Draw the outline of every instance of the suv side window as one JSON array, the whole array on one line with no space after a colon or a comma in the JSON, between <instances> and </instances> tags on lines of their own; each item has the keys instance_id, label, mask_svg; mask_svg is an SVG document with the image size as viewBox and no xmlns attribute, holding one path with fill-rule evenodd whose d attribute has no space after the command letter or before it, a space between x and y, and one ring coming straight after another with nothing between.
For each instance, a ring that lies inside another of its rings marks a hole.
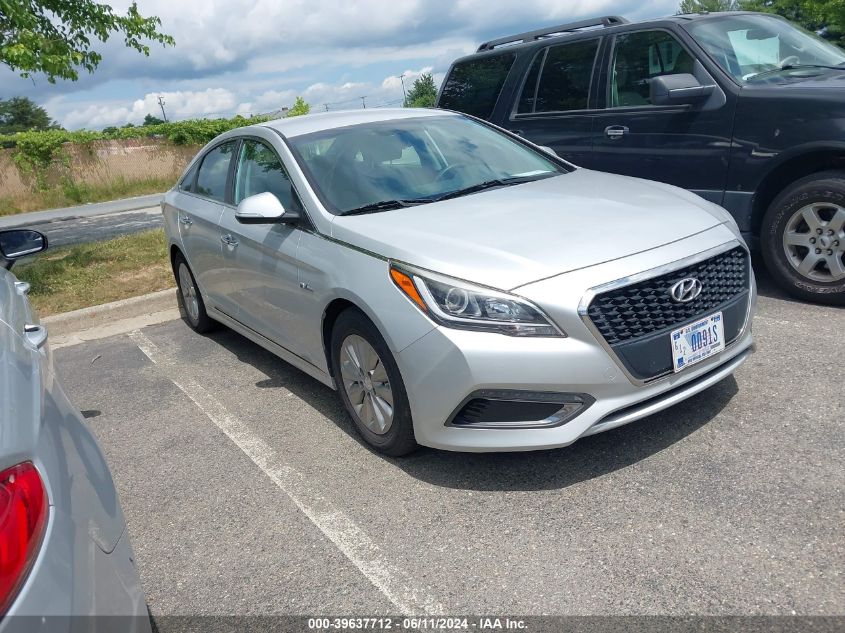
<instances>
[{"instance_id":1,"label":"suv side window","mask_svg":"<svg viewBox=\"0 0 845 633\"><path fill-rule=\"evenodd\" d=\"M225 194L230 163L234 149L236 145L234 141L229 141L209 151L203 159L199 169L195 187L196 193L221 202L225 202Z\"/></svg>"},{"instance_id":2,"label":"suv side window","mask_svg":"<svg viewBox=\"0 0 845 633\"><path fill-rule=\"evenodd\" d=\"M665 31L644 31L619 35L616 40L611 68L610 91L610 107L641 106L651 104L650 93L650 79L661 75L693 73L694 59L672 35Z\"/></svg>"},{"instance_id":3,"label":"suv side window","mask_svg":"<svg viewBox=\"0 0 845 633\"><path fill-rule=\"evenodd\" d=\"M443 86L438 104L440 108L455 110L487 120L492 114L500 93L516 57L514 53L491 55L456 63L453 67Z\"/></svg>"},{"instance_id":4,"label":"suv side window","mask_svg":"<svg viewBox=\"0 0 845 633\"><path fill-rule=\"evenodd\" d=\"M596 57L599 47L600 39L594 39L550 47L539 53L535 59L530 70L520 98L517 113L522 114L544 112L556 112L585 109L589 107L590 86Z\"/></svg>"},{"instance_id":5,"label":"suv side window","mask_svg":"<svg viewBox=\"0 0 845 633\"><path fill-rule=\"evenodd\" d=\"M285 208L291 210L294 206L292 185L287 173L279 157L274 150L264 143L253 139L245 139L242 143L238 159L235 180L234 201L236 205L244 199L250 196L267 192L273 193L279 200Z\"/></svg>"}]
</instances>

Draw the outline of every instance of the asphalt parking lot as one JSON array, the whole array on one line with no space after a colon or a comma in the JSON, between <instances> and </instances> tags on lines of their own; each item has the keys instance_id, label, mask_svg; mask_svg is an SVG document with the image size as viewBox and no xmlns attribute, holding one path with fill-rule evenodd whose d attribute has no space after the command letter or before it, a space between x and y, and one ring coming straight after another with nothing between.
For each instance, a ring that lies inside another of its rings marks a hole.
<instances>
[{"instance_id":1,"label":"asphalt parking lot","mask_svg":"<svg viewBox=\"0 0 845 633\"><path fill-rule=\"evenodd\" d=\"M516 454L460 454L424 449L399 461L374 454L360 443L333 392L228 329L203 338L178 321L54 351L58 374L75 405L85 412L108 457L120 493L151 614L383 614L409 611L456 614L841 614L845 609L845 494L845 395L845 310L785 300L764 284L755 326L759 351L735 375L687 402L652 417L559 450Z\"/></svg>"}]
</instances>

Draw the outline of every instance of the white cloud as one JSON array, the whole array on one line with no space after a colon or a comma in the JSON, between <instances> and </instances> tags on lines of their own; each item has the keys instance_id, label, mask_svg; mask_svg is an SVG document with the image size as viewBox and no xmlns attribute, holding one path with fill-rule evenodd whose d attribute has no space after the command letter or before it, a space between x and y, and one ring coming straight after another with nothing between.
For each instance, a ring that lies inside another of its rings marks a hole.
<instances>
[{"instance_id":1,"label":"white cloud","mask_svg":"<svg viewBox=\"0 0 845 633\"><path fill-rule=\"evenodd\" d=\"M49 113L67 127L99 127L140 121L147 112L158 114L157 96L164 95L168 115L175 118L272 111L289 104L300 94L317 109L361 107L360 96L366 96L368 106L402 101L402 87L398 77L404 70L406 87L424 70L432 71L439 83L450 61L475 49L481 41L510 33L606 13L618 13L633 18L674 13L678 0L654 0L645 3L632 0L520 0L519 4L497 0L321 0L141 0L139 8L142 14L160 16L163 30L176 38L176 47L168 48L152 45L149 59L125 48L117 37L103 47L104 61L93 76L83 75L79 82L51 86L40 80L34 84L0 73L6 93L32 96L46 105ZM116 10L125 10L131 0L113 0Z\"/></svg>"}]
</instances>

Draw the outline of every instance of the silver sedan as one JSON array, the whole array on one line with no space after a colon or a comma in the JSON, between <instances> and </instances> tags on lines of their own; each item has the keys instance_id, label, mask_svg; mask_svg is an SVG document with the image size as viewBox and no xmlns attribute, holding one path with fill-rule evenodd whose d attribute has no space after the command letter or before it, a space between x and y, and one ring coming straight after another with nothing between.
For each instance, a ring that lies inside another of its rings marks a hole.
<instances>
[{"instance_id":1,"label":"silver sedan","mask_svg":"<svg viewBox=\"0 0 845 633\"><path fill-rule=\"evenodd\" d=\"M42 251L48 245L44 236L33 230L0 231L0 612L2 633L17 631L63 632L89 630L144 633L151 630L147 609L117 493L102 452L79 412L72 406L53 373L46 329L40 324L27 299L29 284L17 280L9 270L15 259Z\"/></svg>"},{"instance_id":2,"label":"silver sedan","mask_svg":"<svg viewBox=\"0 0 845 633\"><path fill-rule=\"evenodd\" d=\"M527 450L565 446L584 436L622 425L684 400L731 374L751 354L755 285L747 248L729 213L685 191L666 185L579 169L544 149L471 117L438 110L403 109L320 114L250 126L223 134L201 150L162 204L173 266L187 323L201 333L222 322L337 391L362 438L380 452L401 456L420 444L444 449L472 451Z\"/></svg>"}]
</instances>

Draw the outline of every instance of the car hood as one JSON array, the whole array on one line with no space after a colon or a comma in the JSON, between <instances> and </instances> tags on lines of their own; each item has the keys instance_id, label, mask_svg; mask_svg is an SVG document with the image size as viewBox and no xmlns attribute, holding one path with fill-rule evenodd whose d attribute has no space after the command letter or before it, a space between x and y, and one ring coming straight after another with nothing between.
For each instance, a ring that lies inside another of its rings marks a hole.
<instances>
[{"instance_id":1,"label":"car hood","mask_svg":"<svg viewBox=\"0 0 845 633\"><path fill-rule=\"evenodd\" d=\"M426 269L495 288L507 290L541 279L652 249L709 229L724 222L723 210L695 195L669 185L582 169L561 176L478 193L451 200L380 213L334 218L331 237L356 247Z\"/></svg>"}]
</instances>

